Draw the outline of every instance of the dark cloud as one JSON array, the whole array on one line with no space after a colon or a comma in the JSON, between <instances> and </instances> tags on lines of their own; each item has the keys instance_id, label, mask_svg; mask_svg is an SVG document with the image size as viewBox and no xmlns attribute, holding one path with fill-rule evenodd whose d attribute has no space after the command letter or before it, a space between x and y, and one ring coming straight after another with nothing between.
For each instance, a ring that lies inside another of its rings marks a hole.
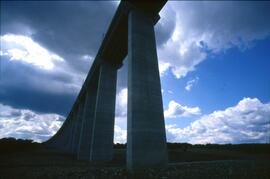
<instances>
[{"instance_id":1,"label":"dark cloud","mask_svg":"<svg viewBox=\"0 0 270 179\"><path fill-rule=\"evenodd\" d=\"M234 45L239 47L246 46L249 41L255 40L262 39L269 35L270 24L265 22L265 18L270 18L270 13L269 9L270 7L270 3L265 1L266 2L257 2L251 1L247 2L239 1L225 2L187 2L183 3L181 7L183 13L179 13L179 20L181 20L181 24L186 28L192 29L191 33L195 35L207 32L212 35L208 39L204 39L209 47L218 50L221 48L229 48Z\"/></svg>"},{"instance_id":2,"label":"dark cloud","mask_svg":"<svg viewBox=\"0 0 270 179\"><path fill-rule=\"evenodd\" d=\"M35 111L47 113L57 113L62 115L66 115L70 109L71 106L76 97L78 91L73 90L69 90L66 86L74 82L69 78L70 76L62 74L56 74L50 73L44 70L33 68L29 65L21 62L13 62L3 58L1 59L2 63L1 79L0 86L1 86L0 93L0 101L5 104L18 108L22 108L31 109ZM55 92L57 90L60 92ZM60 88L59 90L56 88Z\"/></svg>"},{"instance_id":3,"label":"dark cloud","mask_svg":"<svg viewBox=\"0 0 270 179\"><path fill-rule=\"evenodd\" d=\"M2 26L1 30L3 34L8 33L21 33L20 28L21 26L25 26L31 29L33 39L40 43L51 51L57 52L61 56L65 57L71 54L88 54L95 55L102 39L102 34L106 32L112 17L116 9L116 4L111 2L101 2L81 1L77 2L69 1L51 1L45 2L31 1L21 2L23 1L15 2L10 2L6 1L2 3Z\"/></svg>"},{"instance_id":4,"label":"dark cloud","mask_svg":"<svg viewBox=\"0 0 270 179\"><path fill-rule=\"evenodd\" d=\"M157 45L160 46L161 46L168 41L171 37L173 32L174 32L176 24L176 12L170 7L172 6L166 6L161 10L160 15L161 17L159 21L156 25L155 28Z\"/></svg>"},{"instance_id":5,"label":"dark cloud","mask_svg":"<svg viewBox=\"0 0 270 179\"><path fill-rule=\"evenodd\" d=\"M77 1L49 1L45 2L31 1L1 1L1 36L8 33L28 36L43 47L65 59L65 62L53 62L56 67L52 70L45 70L31 64L20 61L10 60L6 55L1 57L0 104L0 137L12 136L20 138L31 138L38 141L44 141L54 134L59 128L64 120L64 116L68 114L86 76L92 62L102 41L103 35L106 32L117 6L117 2ZM195 70L195 66L205 59L206 55L197 44L197 42L212 51L218 52L233 47L240 47L258 39L262 39L269 35L269 24L265 21L270 15L269 2L184 2L168 2L161 12L161 19L155 28L157 44L161 51L160 59L171 67L181 67L185 71L172 71L176 74L184 76L190 71ZM228 114L233 120L223 118L215 121L215 113L207 115L182 130L173 126L167 126L168 138L173 138L181 142L184 135L191 142L235 142L252 141L256 142L265 141L265 136L269 136L269 109L269 104L262 104L257 100L245 99L246 104L254 103L262 108L267 108L267 112L263 114L263 110L253 111L240 114L238 108L229 113L221 110L219 114ZM117 84L120 98L123 90L127 85L127 58L123 67L119 70ZM120 136L119 140L124 141L126 131L116 126L116 135ZM243 120L241 135L239 138L239 130L233 131L239 125L234 121ZM120 109L126 108L126 101L120 99ZM178 39L170 41L173 33L178 31ZM177 54L182 46L186 51L184 56ZM205 128L201 121L210 123ZM127 119L123 113L120 117ZM229 125L223 127L227 120ZM220 136L216 139L210 136ZM182 109L175 112L183 112ZM255 116L261 116L258 120ZM251 128L245 127L251 124ZM217 129L216 133L211 133Z\"/></svg>"},{"instance_id":6,"label":"dark cloud","mask_svg":"<svg viewBox=\"0 0 270 179\"><path fill-rule=\"evenodd\" d=\"M70 110L70 109L76 98L76 95L62 94L53 94L37 91L32 90L30 87L30 89L24 88L26 89L10 88L4 88L6 89L1 91L0 100L3 104L5 104L16 107L16 108L31 109L34 111L45 113L55 113L66 116Z\"/></svg>"},{"instance_id":7,"label":"dark cloud","mask_svg":"<svg viewBox=\"0 0 270 179\"><path fill-rule=\"evenodd\" d=\"M70 109L79 91L102 40L104 32L106 32L117 6L116 2L101 2L81 1L77 2L67 1L47 1L49 2L21 1L16 2L10 1L5 1L1 3L1 35L10 34L24 35L30 37L41 46L65 59L65 63L55 63L56 67L51 71L47 71L21 61L10 61L8 56L1 56L1 78L0 101L5 104L20 108L25 108L44 113L57 113L62 115L66 115Z\"/></svg>"},{"instance_id":8,"label":"dark cloud","mask_svg":"<svg viewBox=\"0 0 270 179\"><path fill-rule=\"evenodd\" d=\"M1 3L1 35L10 34L24 35L30 37L41 46L65 59L65 66L62 63L56 64L56 70L50 71L43 70L32 65L19 61L9 61L8 56L1 56L2 65L1 80L2 89L0 91L1 95L0 100L4 103L16 107L29 109L41 112L51 112L66 115L76 97L94 59L103 38L103 34L106 32L117 6L117 2L101 2L81 1L77 2L69 1L53 1L41 2L29 1L21 2L5 1ZM171 18L164 19L162 24L157 25L156 32L160 34L157 38L157 43L161 45L169 38L174 28L175 13ZM119 71L117 83L119 91L127 86L127 57L123 66Z\"/></svg>"},{"instance_id":9,"label":"dark cloud","mask_svg":"<svg viewBox=\"0 0 270 179\"><path fill-rule=\"evenodd\" d=\"M120 90L127 87L128 70L128 59L127 56L123 62L123 66L119 69L118 68L117 81L117 87L119 90L117 91L121 91Z\"/></svg>"}]
</instances>

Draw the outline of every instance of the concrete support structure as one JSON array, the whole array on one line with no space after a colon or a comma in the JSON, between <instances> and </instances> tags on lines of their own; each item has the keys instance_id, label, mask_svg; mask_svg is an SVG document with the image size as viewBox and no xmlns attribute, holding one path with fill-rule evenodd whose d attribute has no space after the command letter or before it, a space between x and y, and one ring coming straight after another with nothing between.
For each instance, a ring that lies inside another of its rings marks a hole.
<instances>
[{"instance_id":1,"label":"concrete support structure","mask_svg":"<svg viewBox=\"0 0 270 179\"><path fill-rule=\"evenodd\" d=\"M67 121L67 122L63 128L62 132L60 136L61 140L58 141L61 141L61 147L60 147L62 151L67 152L68 152L67 147L66 147L69 141L69 134L70 136L69 129L69 125L68 125L70 121Z\"/></svg>"},{"instance_id":2,"label":"concrete support structure","mask_svg":"<svg viewBox=\"0 0 270 179\"><path fill-rule=\"evenodd\" d=\"M82 122L83 113L84 105L84 101L82 102L78 105L78 109L77 109L75 122L74 127L73 135L72 148L72 152L73 154L77 154L79 146L78 148L78 146L80 137Z\"/></svg>"},{"instance_id":3,"label":"concrete support structure","mask_svg":"<svg viewBox=\"0 0 270 179\"><path fill-rule=\"evenodd\" d=\"M129 15L128 30L128 61L129 59L128 68L128 114L127 157L127 165L129 169L137 169L149 166L159 166L166 165L167 161L167 155L165 131L161 90L156 49L153 21L144 14L136 10L132 10Z\"/></svg>"},{"instance_id":4,"label":"concrete support structure","mask_svg":"<svg viewBox=\"0 0 270 179\"><path fill-rule=\"evenodd\" d=\"M72 142L71 138L72 140L72 132L73 128L72 123L74 122L70 119L71 120L67 121L67 135L68 133L67 138L67 140L64 147L66 149L64 149L66 153L72 153L71 146Z\"/></svg>"},{"instance_id":5,"label":"concrete support structure","mask_svg":"<svg viewBox=\"0 0 270 179\"><path fill-rule=\"evenodd\" d=\"M85 102L83 118L82 124L80 137L79 144L78 154L77 158L81 160L89 160L90 158L90 152L92 140L93 125L95 112L97 93L96 85L94 85L90 87L89 88L86 95L86 102Z\"/></svg>"},{"instance_id":6,"label":"concrete support structure","mask_svg":"<svg viewBox=\"0 0 270 179\"><path fill-rule=\"evenodd\" d=\"M78 159L93 161L108 161L112 159L113 155L114 122L115 114L115 104L116 92L117 70L122 63L123 59L128 55L128 105L127 166L129 170L135 170L147 167L165 166L167 163L167 154L165 128L163 112L163 108L155 39L154 26L159 19L158 13L167 1L146 1L122 0L115 14L85 81L77 98L65 122L59 131L49 140L45 143L49 146L63 150L76 155Z\"/></svg>"},{"instance_id":7,"label":"concrete support structure","mask_svg":"<svg viewBox=\"0 0 270 179\"><path fill-rule=\"evenodd\" d=\"M117 67L104 61L100 67L100 71L98 84L98 88L96 104L95 111L94 126L92 134L92 142L90 154L90 161L108 161L112 159L113 151L113 143L114 129L115 107L116 89L117 71Z\"/></svg>"}]
</instances>

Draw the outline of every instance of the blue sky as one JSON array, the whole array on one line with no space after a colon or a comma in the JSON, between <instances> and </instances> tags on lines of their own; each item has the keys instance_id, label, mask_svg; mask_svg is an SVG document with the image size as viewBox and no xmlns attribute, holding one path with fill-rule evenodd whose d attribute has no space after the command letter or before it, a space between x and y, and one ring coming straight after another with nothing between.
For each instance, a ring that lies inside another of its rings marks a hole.
<instances>
[{"instance_id":1,"label":"blue sky","mask_svg":"<svg viewBox=\"0 0 270 179\"><path fill-rule=\"evenodd\" d=\"M155 27L160 73L161 77L163 101L167 140L171 142L212 143L258 143L269 142L270 128L270 24L264 20L270 18L270 2L201 2L169 1L164 7L160 13L161 18ZM78 93L97 52L103 36L107 29L119 2L71 2L1 2L1 54L0 109L0 138L5 137L28 138L38 141L45 141L58 130L69 111ZM118 73L116 111L115 142L126 142L127 88L127 58Z\"/></svg>"},{"instance_id":2,"label":"blue sky","mask_svg":"<svg viewBox=\"0 0 270 179\"><path fill-rule=\"evenodd\" d=\"M174 99L181 102L189 106L200 106L204 113L209 113L215 110L223 109L229 106L232 106L245 97L257 98L264 103L269 102L270 94L270 85L269 81L270 71L269 69L270 65L270 52L268 49L270 46L270 38L266 38L265 40L258 41L254 47L241 51L235 48L230 49L223 53L208 57L204 62L200 63L195 71L190 73L183 79L178 79L174 78L172 73L168 72L162 79L163 90L167 92L163 94L165 104ZM196 82L189 92L185 89L187 82L197 78ZM172 90L173 94L168 93Z\"/></svg>"}]
</instances>

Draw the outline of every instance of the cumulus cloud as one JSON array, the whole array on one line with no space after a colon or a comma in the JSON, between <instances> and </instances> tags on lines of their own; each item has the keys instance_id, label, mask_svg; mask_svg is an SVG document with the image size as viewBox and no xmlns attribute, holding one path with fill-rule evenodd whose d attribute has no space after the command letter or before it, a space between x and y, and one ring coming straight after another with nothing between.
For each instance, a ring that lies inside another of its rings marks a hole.
<instances>
[{"instance_id":1,"label":"cumulus cloud","mask_svg":"<svg viewBox=\"0 0 270 179\"><path fill-rule=\"evenodd\" d=\"M106 32L113 15L118 4L111 2L92 2L88 1L74 2L45 2L33 2L3 2L1 12L1 33L4 34L9 33L26 35L30 35L37 42L41 43L46 48L55 52L69 61L74 59L70 59L68 55L75 55L86 54L95 55L98 48L102 40L102 34ZM49 7L50 11L47 11Z\"/></svg>"},{"instance_id":2,"label":"cumulus cloud","mask_svg":"<svg viewBox=\"0 0 270 179\"><path fill-rule=\"evenodd\" d=\"M127 114L127 96L128 92L127 88L124 88L120 90L116 96L116 117L125 117Z\"/></svg>"},{"instance_id":3,"label":"cumulus cloud","mask_svg":"<svg viewBox=\"0 0 270 179\"><path fill-rule=\"evenodd\" d=\"M188 81L186 84L185 89L188 91L190 91L194 85L196 85L199 80L199 77L197 77L193 79Z\"/></svg>"},{"instance_id":4,"label":"cumulus cloud","mask_svg":"<svg viewBox=\"0 0 270 179\"><path fill-rule=\"evenodd\" d=\"M6 55L10 57L10 60L20 60L24 62L32 64L39 67L43 69L49 70L53 69L54 65L53 61L64 61L64 59L55 54L48 51L37 43L35 42L29 37L21 35L7 34L6 35L0 36L2 55Z\"/></svg>"},{"instance_id":5,"label":"cumulus cloud","mask_svg":"<svg viewBox=\"0 0 270 179\"><path fill-rule=\"evenodd\" d=\"M114 143L126 143L127 134L127 130L123 129L120 127L116 125L114 127Z\"/></svg>"},{"instance_id":6,"label":"cumulus cloud","mask_svg":"<svg viewBox=\"0 0 270 179\"><path fill-rule=\"evenodd\" d=\"M168 139L169 141L178 142L201 143L201 144L210 143L260 143L269 142L270 130L270 103L262 103L259 99L255 98L243 98L236 106L230 107L224 110L214 111L213 113L203 116L197 120L191 123L188 127L182 128L177 127L177 125L167 125L166 128Z\"/></svg>"},{"instance_id":7,"label":"cumulus cloud","mask_svg":"<svg viewBox=\"0 0 270 179\"><path fill-rule=\"evenodd\" d=\"M44 2L38 3L34 2L16 3L8 1L1 3L1 76L0 101L8 105L19 108L25 108L44 113L56 113L64 115L67 114L79 91L92 63L103 38L102 34L106 32L114 12L118 3L106 2Z\"/></svg>"},{"instance_id":8,"label":"cumulus cloud","mask_svg":"<svg viewBox=\"0 0 270 179\"><path fill-rule=\"evenodd\" d=\"M31 50L24 44L13 41L3 44L1 39L1 62L0 101L14 107L9 110L20 110L11 113L10 117L0 117L4 120L18 119L17 123L7 122L5 126L11 123L16 129L16 124L28 119L43 119L44 115L37 112L48 113L48 121L55 123L56 117L50 113L66 114L70 109L87 73L95 55L109 24L118 3L112 2L65 2L61 1L53 2L18 2L6 1L1 4L1 38L10 33L15 37L24 37L30 46ZM162 76L170 69L177 78L183 77L196 68L208 55L222 52L234 47L241 49L249 48L255 40L263 39L269 35L269 23L264 23L269 15L269 2L168 2L161 13L161 19L156 26L156 32L159 61L159 69ZM120 90L117 96L120 100L116 106L116 121L120 121L117 129L120 136L125 132L126 108L126 99L127 90ZM184 111L192 111L189 107L173 104L171 112L168 108L167 114L182 116ZM45 54L41 59L31 54L36 52L32 47ZM35 114L34 117L13 117L27 108L32 110L24 110L23 116L32 116L27 114ZM2 129L5 123L1 122L1 134L9 131ZM29 126L33 125L35 120L30 120ZM20 130L27 131L29 127ZM53 70L44 70L44 68Z\"/></svg>"},{"instance_id":9,"label":"cumulus cloud","mask_svg":"<svg viewBox=\"0 0 270 179\"><path fill-rule=\"evenodd\" d=\"M43 142L47 140L52 136L59 130L65 119L63 116L56 114L42 114L26 109L19 109L0 103L0 138L4 138L11 137L23 139L29 139L33 140L37 142ZM114 131L114 143L125 143L126 139L127 131L119 126L115 124Z\"/></svg>"},{"instance_id":10,"label":"cumulus cloud","mask_svg":"<svg viewBox=\"0 0 270 179\"><path fill-rule=\"evenodd\" d=\"M168 71L169 67L170 67L170 63L165 63L161 61L160 60L158 65L159 69L159 72L161 77L164 76L166 71Z\"/></svg>"},{"instance_id":11,"label":"cumulus cloud","mask_svg":"<svg viewBox=\"0 0 270 179\"><path fill-rule=\"evenodd\" d=\"M256 98L243 98L236 106L230 107L224 110L215 111L212 113L201 117L185 128L180 128L175 125L166 125L167 140L171 142L207 143L258 143L269 142L270 130L270 103L263 103ZM50 137L55 134L57 130L61 127L64 117L56 114L42 114L26 109L16 109L6 105L0 104L0 138L9 137L31 139L35 141L41 142L46 140ZM127 132L125 128L115 125L114 143L125 143Z\"/></svg>"},{"instance_id":12,"label":"cumulus cloud","mask_svg":"<svg viewBox=\"0 0 270 179\"><path fill-rule=\"evenodd\" d=\"M17 109L0 103L0 138L11 137L25 139L31 139L37 142L41 142L45 141L55 134L56 132L61 126L63 122L64 118L63 116L56 114L40 114L30 110L26 109Z\"/></svg>"},{"instance_id":13,"label":"cumulus cloud","mask_svg":"<svg viewBox=\"0 0 270 179\"><path fill-rule=\"evenodd\" d=\"M0 36L1 44L1 59L6 63L3 71L4 71L5 79L7 79L2 81L6 89L10 84L15 88L18 83L17 81L21 81L26 84L21 86L51 93L71 93L73 94L78 92L84 79L85 75L77 74L71 66L61 57L49 51L38 43L33 41L31 37L27 36L10 34L5 34L7 35ZM90 61L94 60L88 55L83 55L80 59ZM15 73L18 75L14 75L12 66L18 65L18 69ZM9 76L9 73L5 73L7 71L12 71L12 76ZM24 72L26 71L32 73L32 76ZM23 63L16 63L16 61L20 61ZM64 80L69 78L69 80Z\"/></svg>"},{"instance_id":14,"label":"cumulus cloud","mask_svg":"<svg viewBox=\"0 0 270 179\"><path fill-rule=\"evenodd\" d=\"M202 114L201 113L201 111L199 107L190 107L184 106L178 103L173 100L169 102L168 109L167 108L164 112L164 117L167 118L173 118L184 117L188 117L198 115Z\"/></svg>"},{"instance_id":15,"label":"cumulus cloud","mask_svg":"<svg viewBox=\"0 0 270 179\"><path fill-rule=\"evenodd\" d=\"M126 142L127 124L127 96L128 92L127 88L121 88L117 94L116 99L115 118L115 125L114 130L115 128L114 135L114 142L117 143L124 143Z\"/></svg>"},{"instance_id":16,"label":"cumulus cloud","mask_svg":"<svg viewBox=\"0 0 270 179\"><path fill-rule=\"evenodd\" d=\"M235 47L243 50L252 46L254 41L266 38L270 33L270 24L265 22L265 18L270 18L270 14L269 10L270 4L269 2L227 2L207 2L203 1L199 2L183 2L169 1L162 10L161 15L160 24L170 24L167 19L170 18L175 19L175 23L173 33L171 29L166 32L168 34L172 34L166 40L162 40L163 44L159 46L158 53L160 61L160 66L165 70L159 70L164 74L166 70L171 70L176 78L186 77L187 73L195 70L198 65L207 58L209 54L215 54L226 51L228 49ZM159 30L160 26L157 24L157 36L163 36Z\"/></svg>"},{"instance_id":17,"label":"cumulus cloud","mask_svg":"<svg viewBox=\"0 0 270 179\"><path fill-rule=\"evenodd\" d=\"M3 46L3 54L8 53L5 55L1 56L1 62L0 101L8 105L19 108L25 108L40 112L51 113L56 113L65 115L70 107L80 89L85 78L85 74L76 72L65 60L54 60L55 56L45 49L32 49L28 52L24 52L20 55L16 55L15 50L17 48L6 45L7 46ZM44 55L43 52L48 54L39 59L38 55ZM24 39L31 41L29 37ZM41 48L37 42L37 46ZM12 51L12 54L7 54Z\"/></svg>"},{"instance_id":18,"label":"cumulus cloud","mask_svg":"<svg viewBox=\"0 0 270 179\"><path fill-rule=\"evenodd\" d=\"M169 6L167 2L163 8L167 9L165 10L160 11L160 16L163 17L167 17L165 18L161 18L158 22L155 27L156 37L157 45L159 46L163 46L171 37L174 31L176 24L176 13L172 8L172 6Z\"/></svg>"}]
</instances>

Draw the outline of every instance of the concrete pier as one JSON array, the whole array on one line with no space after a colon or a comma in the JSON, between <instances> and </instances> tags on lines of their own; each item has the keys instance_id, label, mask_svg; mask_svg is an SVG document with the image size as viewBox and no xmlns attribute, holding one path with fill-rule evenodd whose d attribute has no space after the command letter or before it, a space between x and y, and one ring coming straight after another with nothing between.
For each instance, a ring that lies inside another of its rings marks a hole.
<instances>
[{"instance_id":1,"label":"concrete pier","mask_svg":"<svg viewBox=\"0 0 270 179\"><path fill-rule=\"evenodd\" d=\"M69 140L66 146L67 150L68 153L72 154L72 146L74 135L74 130L75 126L74 128L75 119L74 121L73 116L74 116L71 112L70 117L72 117L72 119L70 119L69 126Z\"/></svg>"},{"instance_id":2,"label":"concrete pier","mask_svg":"<svg viewBox=\"0 0 270 179\"><path fill-rule=\"evenodd\" d=\"M117 75L117 67L105 61L104 60L102 64L101 64L99 77L96 104L94 123L93 126L94 126L92 134L92 142L90 154L90 161L108 161L112 159L113 151L114 124L115 112L116 85Z\"/></svg>"},{"instance_id":3,"label":"concrete pier","mask_svg":"<svg viewBox=\"0 0 270 179\"><path fill-rule=\"evenodd\" d=\"M72 136L73 132L72 134L73 127L72 125L73 121L70 119L71 120L67 121L67 130L66 128L67 132L68 136L67 134L67 140L65 144L65 152L70 153L72 153L71 147L72 141Z\"/></svg>"},{"instance_id":4,"label":"concrete pier","mask_svg":"<svg viewBox=\"0 0 270 179\"><path fill-rule=\"evenodd\" d=\"M126 56L128 56L128 117L127 136L127 168L132 171L143 168L166 166L168 158L167 154L165 128L161 90L155 39L154 26L160 18L159 13L162 8L165 4L167 0L155 1L146 0L144 1L122 0L119 5L108 29L103 39L99 49L83 85L65 122L59 131L49 140L45 142L48 146L67 151L75 155L78 159L87 160L98 162L111 160L113 156L113 147L115 108L117 70L123 62Z\"/></svg>"},{"instance_id":5,"label":"concrete pier","mask_svg":"<svg viewBox=\"0 0 270 179\"><path fill-rule=\"evenodd\" d=\"M80 134L82 122L83 113L84 105L84 101L83 101L78 105L77 112L75 113L76 117L74 127L73 134L72 149L72 153L77 155L78 150L78 146L79 142Z\"/></svg>"},{"instance_id":6,"label":"concrete pier","mask_svg":"<svg viewBox=\"0 0 270 179\"><path fill-rule=\"evenodd\" d=\"M143 13L136 10L132 10L129 15L128 22L128 100L128 125L127 132L128 130L127 141L127 166L129 170L134 170L146 167L163 166L167 164L167 157L166 140L161 89L157 58L155 37L153 21Z\"/></svg>"},{"instance_id":7,"label":"concrete pier","mask_svg":"<svg viewBox=\"0 0 270 179\"><path fill-rule=\"evenodd\" d=\"M90 160L90 152L92 140L93 125L95 112L96 102L97 92L96 85L92 85L89 89L86 95L86 101L85 103L83 117L81 131L79 143L79 146L77 158L81 160Z\"/></svg>"},{"instance_id":8,"label":"concrete pier","mask_svg":"<svg viewBox=\"0 0 270 179\"><path fill-rule=\"evenodd\" d=\"M69 125L70 121L67 121L67 122L62 125L64 125L63 128L62 133L61 131L60 138L62 138L58 141L62 141L60 145L61 145L61 150L67 153L69 152L67 146L70 140L69 138L70 136Z\"/></svg>"}]
</instances>

